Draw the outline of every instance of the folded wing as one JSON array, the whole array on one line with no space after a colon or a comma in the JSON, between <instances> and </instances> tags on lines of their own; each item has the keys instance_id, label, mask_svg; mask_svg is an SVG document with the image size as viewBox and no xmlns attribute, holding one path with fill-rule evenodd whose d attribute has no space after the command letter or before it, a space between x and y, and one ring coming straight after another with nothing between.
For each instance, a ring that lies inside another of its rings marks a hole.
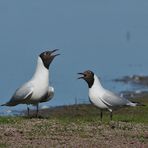
<instances>
[{"instance_id":1,"label":"folded wing","mask_svg":"<svg viewBox=\"0 0 148 148\"><path fill-rule=\"evenodd\" d=\"M5 104L5 105L9 106L13 106L21 103L24 104L22 103L27 103L27 102L31 97L33 93L33 86L29 83L27 83L25 84L16 90L14 94L10 100L10 101Z\"/></svg>"},{"instance_id":2,"label":"folded wing","mask_svg":"<svg viewBox=\"0 0 148 148\"><path fill-rule=\"evenodd\" d=\"M102 102L106 104L106 105L111 107L122 106L127 105L131 102L130 101L124 98L123 98L116 94L108 90L107 89L105 94L104 92L104 94L101 98Z\"/></svg>"},{"instance_id":3,"label":"folded wing","mask_svg":"<svg viewBox=\"0 0 148 148\"><path fill-rule=\"evenodd\" d=\"M42 102L46 102L52 99L54 95L54 88L50 86L47 93L42 99L40 102L41 103Z\"/></svg>"}]
</instances>

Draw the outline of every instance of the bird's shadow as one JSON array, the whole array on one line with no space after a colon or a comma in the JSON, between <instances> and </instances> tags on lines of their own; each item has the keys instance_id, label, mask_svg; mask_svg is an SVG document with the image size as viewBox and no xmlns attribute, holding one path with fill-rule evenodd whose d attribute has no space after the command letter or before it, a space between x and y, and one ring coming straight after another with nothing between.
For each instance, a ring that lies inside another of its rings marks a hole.
<instances>
[{"instance_id":1,"label":"bird's shadow","mask_svg":"<svg viewBox=\"0 0 148 148\"><path fill-rule=\"evenodd\" d=\"M30 116L26 115L24 116L22 116L22 118L27 119L49 119L49 117L38 115L39 116L33 115L28 115Z\"/></svg>"}]
</instances>

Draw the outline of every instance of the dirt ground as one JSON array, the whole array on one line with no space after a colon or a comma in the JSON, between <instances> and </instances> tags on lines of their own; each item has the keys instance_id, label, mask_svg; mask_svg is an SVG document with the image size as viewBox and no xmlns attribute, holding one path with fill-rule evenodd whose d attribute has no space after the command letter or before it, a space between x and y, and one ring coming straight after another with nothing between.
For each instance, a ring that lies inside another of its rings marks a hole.
<instances>
[{"instance_id":1,"label":"dirt ground","mask_svg":"<svg viewBox=\"0 0 148 148\"><path fill-rule=\"evenodd\" d=\"M72 113L68 109L64 109L65 113L57 109L56 114L50 113L51 117L37 118L17 117L13 117L1 119L0 124L0 147L5 148L47 148L148 148L148 124L144 123L138 123L122 121L115 121L101 122L99 118L98 119L94 118L86 118L82 119L86 113L84 108L83 113L78 110L79 114L72 111L75 116L69 117ZM61 113L68 114L68 116L63 117ZM93 112L93 109L90 111ZM93 115L88 115L91 116Z\"/></svg>"},{"instance_id":2,"label":"dirt ground","mask_svg":"<svg viewBox=\"0 0 148 148\"><path fill-rule=\"evenodd\" d=\"M82 123L78 124L74 123L67 124L58 122L58 120L38 119L31 119L29 120L24 120L17 123L17 122L12 125L8 124L0 125L0 147L8 147L12 148L27 147L33 148L56 147L60 148L61 147L71 147L78 148L82 147L87 148L107 148L111 147L116 148L148 148L148 127L141 124L134 124L119 122L118 123L112 122L108 124L94 123L96 122L88 123Z\"/></svg>"}]
</instances>

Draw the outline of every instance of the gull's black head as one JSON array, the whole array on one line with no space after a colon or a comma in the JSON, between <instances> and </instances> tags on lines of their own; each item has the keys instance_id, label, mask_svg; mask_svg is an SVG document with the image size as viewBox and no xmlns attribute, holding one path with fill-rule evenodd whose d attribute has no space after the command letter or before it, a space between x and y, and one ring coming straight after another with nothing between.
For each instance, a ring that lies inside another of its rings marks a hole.
<instances>
[{"instance_id":1,"label":"gull's black head","mask_svg":"<svg viewBox=\"0 0 148 148\"><path fill-rule=\"evenodd\" d=\"M94 82L94 73L92 71L88 70L82 73L77 73L81 75L83 75L77 79L84 79L87 83L89 88L91 88Z\"/></svg>"},{"instance_id":2,"label":"gull's black head","mask_svg":"<svg viewBox=\"0 0 148 148\"><path fill-rule=\"evenodd\" d=\"M43 52L39 55L43 62L44 65L48 70L51 63L56 56L61 55L59 54L52 54L54 53L59 49L54 49L56 50L49 51L45 51Z\"/></svg>"}]
</instances>

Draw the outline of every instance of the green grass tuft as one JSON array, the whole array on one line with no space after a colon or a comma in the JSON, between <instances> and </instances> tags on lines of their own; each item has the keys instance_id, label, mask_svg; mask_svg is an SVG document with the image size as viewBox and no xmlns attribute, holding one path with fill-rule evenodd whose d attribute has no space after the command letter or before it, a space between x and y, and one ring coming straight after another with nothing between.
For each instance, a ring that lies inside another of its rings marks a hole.
<instances>
[{"instance_id":1,"label":"green grass tuft","mask_svg":"<svg viewBox=\"0 0 148 148\"><path fill-rule=\"evenodd\" d=\"M5 143L0 143L0 148L5 148L9 146Z\"/></svg>"},{"instance_id":2,"label":"green grass tuft","mask_svg":"<svg viewBox=\"0 0 148 148\"><path fill-rule=\"evenodd\" d=\"M0 117L0 124L14 124L18 122L21 122L23 119L23 117L11 117L7 116L4 116Z\"/></svg>"}]
</instances>

